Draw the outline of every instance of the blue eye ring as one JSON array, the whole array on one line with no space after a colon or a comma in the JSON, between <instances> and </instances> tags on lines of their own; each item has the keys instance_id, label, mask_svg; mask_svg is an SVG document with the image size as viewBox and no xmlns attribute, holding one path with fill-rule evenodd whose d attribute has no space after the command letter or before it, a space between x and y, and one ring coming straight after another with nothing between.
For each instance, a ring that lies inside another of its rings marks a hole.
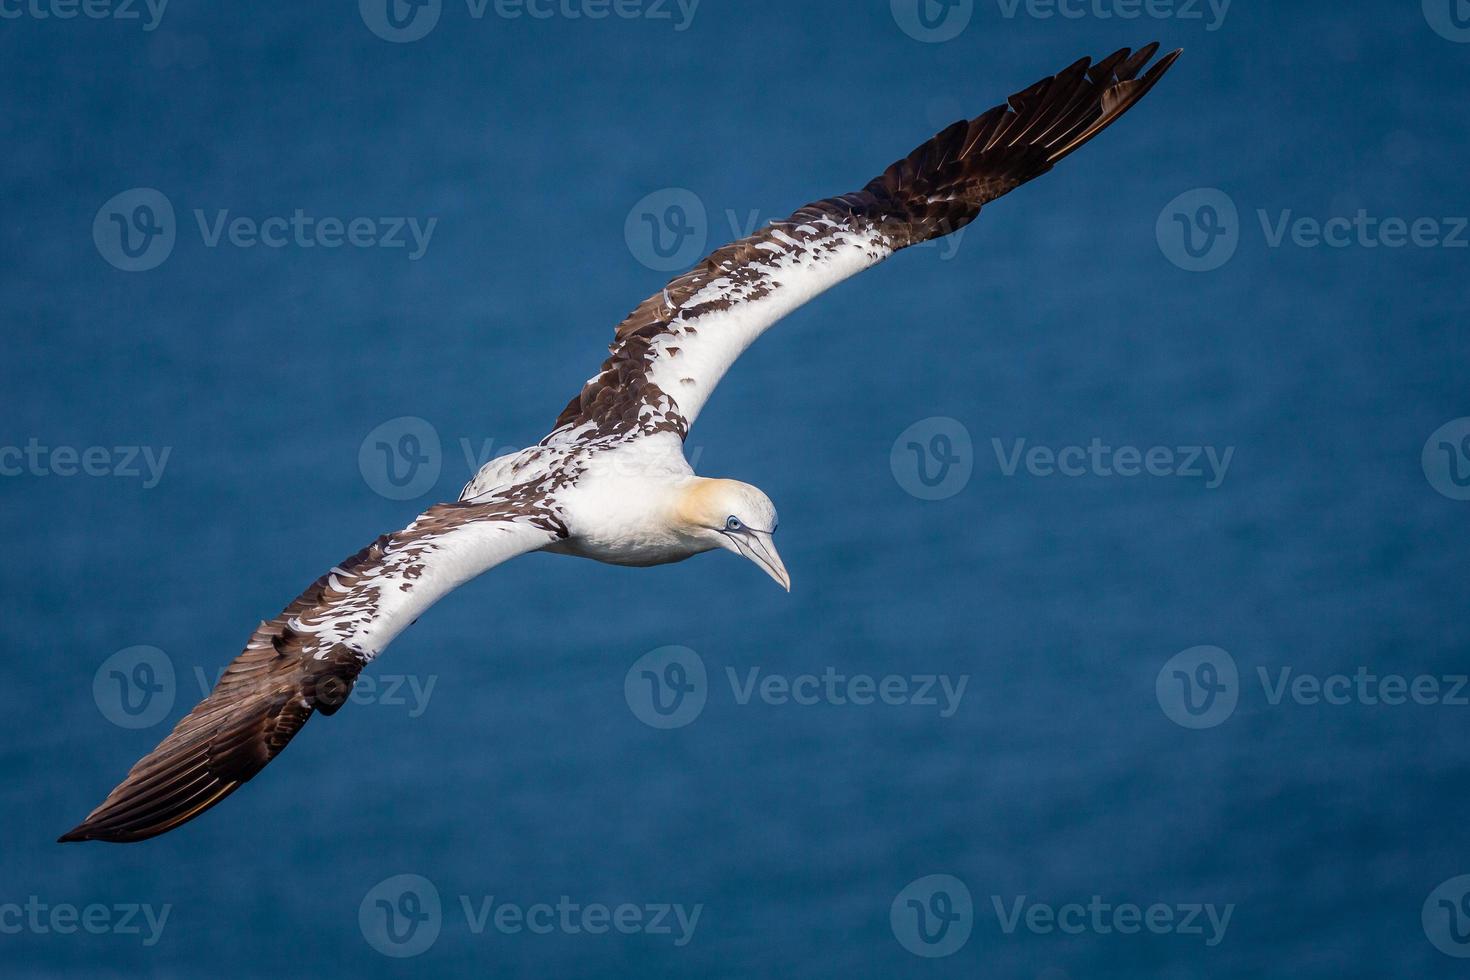
<instances>
[{"instance_id":1,"label":"blue eye ring","mask_svg":"<svg viewBox=\"0 0 1470 980\"><path fill-rule=\"evenodd\" d=\"M725 530L733 532L742 530L743 526L742 522L736 517L732 515L727 518L725 525Z\"/></svg>"}]
</instances>

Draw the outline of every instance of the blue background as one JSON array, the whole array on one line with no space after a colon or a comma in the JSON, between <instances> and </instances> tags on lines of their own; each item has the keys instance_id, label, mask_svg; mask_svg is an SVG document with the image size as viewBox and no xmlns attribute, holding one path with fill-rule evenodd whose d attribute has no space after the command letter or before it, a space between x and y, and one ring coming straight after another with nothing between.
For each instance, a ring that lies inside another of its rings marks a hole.
<instances>
[{"instance_id":1,"label":"blue background","mask_svg":"<svg viewBox=\"0 0 1470 980\"><path fill-rule=\"evenodd\" d=\"M1419 464L1428 434L1470 411L1467 250L1269 246L1256 215L1447 217L1466 213L1464 95L1470 49L1431 30L1418 3L1236 3L1216 31L1200 20L1008 17L986 0L954 41L922 44L901 30L887 3L704 0L686 31L670 20L472 17L454 0L425 39L400 45L373 36L352 3L225 5L173 0L160 23L22 18L0 22L0 237L4 335L0 444L172 447L163 480L22 474L0 478L4 644L0 902L173 904L157 946L123 935L0 934L0 958L19 975L350 975L971 977L1456 976L1464 969L1426 939L1420 908L1438 883L1468 871L1466 707L1269 704L1255 672L1463 674L1470 505L1436 493ZM725 554L643 571L531 555L445 599L370 670L437 682L425 711L375 702L316 721L262 777L194 824L140 846L54 845L183 712L249 633L332 563L460 487L470 474L459 445L533 443L599 361L616 321L668 277L641 264L623 235L630 207L652 191L687 187L708 208L710 247L731 237L725 210L777 219L811 198L854 189L932 132L1071 62L1157 37L1187 53L1144 104L1057 171L988 209L952 254L913 249L798 312L740 360L690 437L700 472L753 481L778 503L792 595ZM460 894L528 905L566 895L579 902L704 904L692 943L652 935L474 935L457 909ZM235 214L438 217L421 261L398 249L205 247L192 209ZM1097 895L1111 902L1236 904L1223 943L1190 936L1004 933L989 896L1061 904ZM843 673L969 675L961 707L737 704L724 669L795 675L832 666ZM1112 445L1236 447L1222 486L1184 477L1004 476L990 442L1085 446L1094 436ZM623 675L641 654L668 643L693 648L710 670L708 707L689 727L659 732L629 711ZM159 188L178 211L177 247L159 268L128 274L102 260L90 229L102 203L133 186ZM112 652L143 643L165 650L181 679L168 721L138 732L111 725L92 696L92 675ZM1174 653L1205 643L1230 651L1241 671L1240 707L1217 728L1186 731L1161 711L1154 678ZM359 931L358 906L377 882L403 872L430 878L446 903L441 936L415 960L381 956ZM910 955L889 926L889 903L912 879L954 874L976 897L972 938L944 960ZM1238 253L1211 273L1178 269L1156 239L1155 220L1177 194L1214 186L1239 205ZM368 431L402 415L430 421L444 446L438 485L411 502L378 495L357 464ZM973 478L946 501L905 493L888 461L900 431L934 415L957 418L973 437Z\"/></svg>"}]
</instances>

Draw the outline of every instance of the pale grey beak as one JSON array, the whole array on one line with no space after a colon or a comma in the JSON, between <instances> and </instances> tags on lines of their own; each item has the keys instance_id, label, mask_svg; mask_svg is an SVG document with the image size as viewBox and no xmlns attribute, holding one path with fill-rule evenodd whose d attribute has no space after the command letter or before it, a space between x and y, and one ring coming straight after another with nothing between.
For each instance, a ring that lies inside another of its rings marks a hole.
<instances>
[{"instance_id":1,"label":"pale grey beak","mask_svg":"<svg viewBox=\"0 0 1470 980\"><path fill-rule=\"evenodd\" d=\"M737 532L724 532L726 538L734 545L733 549L759 566L789 593L791 586L790 577L774 545L772 532L744 528Z\"/></svg>"}]
</instances>

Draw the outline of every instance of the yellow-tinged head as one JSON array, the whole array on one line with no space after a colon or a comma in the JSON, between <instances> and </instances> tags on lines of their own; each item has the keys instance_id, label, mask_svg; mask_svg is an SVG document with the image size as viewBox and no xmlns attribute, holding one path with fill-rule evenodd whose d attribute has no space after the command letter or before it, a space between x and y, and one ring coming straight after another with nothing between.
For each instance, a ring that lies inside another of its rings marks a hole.
<instances>
[{"instance_id":1,"label":"yellow-tinged head","mask_svg":"<svg viewBox=\"0 0 1470 980\"><path fill-rule=\"evenodd\" d=\"M678 495L675 505L675 518L684 533L743 556L754 562L786 589L790 591L790 578L777 552L772 539L778 523L776 509L767 496L756 487L735 480L694 478Z\"/></svg>"}]
</instances>

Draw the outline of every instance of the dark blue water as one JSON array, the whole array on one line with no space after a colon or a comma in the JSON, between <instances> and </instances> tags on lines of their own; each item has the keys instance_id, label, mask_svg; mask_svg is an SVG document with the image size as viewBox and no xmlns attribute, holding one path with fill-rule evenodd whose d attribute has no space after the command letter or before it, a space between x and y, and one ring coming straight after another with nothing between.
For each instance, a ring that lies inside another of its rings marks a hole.
<instances>
[{"instance_id":1,"label":"dark blue water","mask_svg":"<svg viewBox=\"0 0 1470 980\"><path fill-rule=\"evenodd\" d=\"M422 40L390 44L347 3L231 7L173 0L159 21L38 17L33 5L0 22L0 231L4 657L0 959L17 976L481 973L488 976L1359 977L1463 975L1467 807L1466 622L1470 449L1470 409L1464 88L1470 57L1449 4L1235 4L1223 18L1112 18L1127 4L1069 5L1080 17L979 0L954 40L927 44L903 4L723 2L629 18L475 16L454 0ZM378 693L309 727L261 777L195 823L140 846L54 844L185 711L253 629L334 562L462 486L475 455L533 443L598 362L615 322L666 279L624 224L644 196L683 187L703 206L710 246L818 196L853 189L934 130L1073 60L1158 36L1187 55L1144 105L1055 173L990 208L956 246L910 251L792 316L739 362L690 436L701 472L753 481L777 501L791 595L726 554L644 571L532 555L496 571L441 603L370 669ZM421 257L407 247L208 244L222 211L257 222L306 217L437 220ZM775 703L731 688L773 674L966 679L958 704ZM623 688L636 659L667 644L690 648L707 670L702 713L668 731L643 724ZM173 251L145 272L115 268L94 240L93 221L111 197L156 188L175 210ZM369 432L404 415L425 419L440 445L423 494L389 500ZM1224 474L1123 476L1084 454L1094 440L1185 469L1187 446L1231 453ZM174 673L128 695L104 661L135 646ZM495 926L496 908L522 913L564 897L580 909L543 934ZM1078 463L1074 477L1011 459L1018 439ZM1314 246L1311 225L1362 211L1376 224ZM634 925L589 935L585 909L626 905ZM650 930L659 903L700 910L692 929ZM1438 692L1386 704L1358 673ZM1119 930L1155 904L1171 925ZM914 496L920 462L948 497Z\"/></svg>"}]
</instances>

